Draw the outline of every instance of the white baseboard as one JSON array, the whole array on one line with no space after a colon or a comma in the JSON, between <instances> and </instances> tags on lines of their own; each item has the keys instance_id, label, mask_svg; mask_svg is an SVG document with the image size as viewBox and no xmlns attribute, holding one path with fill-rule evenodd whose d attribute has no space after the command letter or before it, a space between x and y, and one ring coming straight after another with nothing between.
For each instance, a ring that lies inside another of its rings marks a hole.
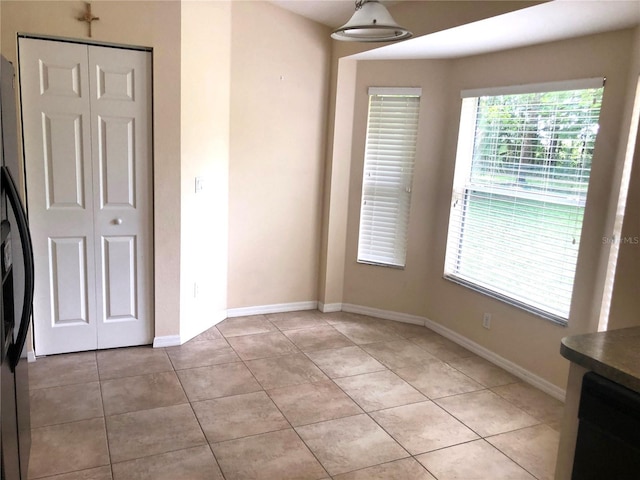
<instances>
[{"instance_id":1,"label":"white baseboard","mask_svg":"<svg viewBox=\"0 0 640 480\"><path fill-rule=\"evenodd\" d=\"M318 301L309 301L307 302L302 302L238 308L221 311L216 314L212 315L207 323L199 324L197 329L191 330L183 334L179 335L155 336L153 343L153 348L158 348L176 346L181 345L203 332L214 326L226 318L263 314L288 312L306 310L316 310L318 306Z\"/></svg>"},{"instance_id":2,"label":"white baseboard","mask_svg":"<svg viewBox=\"0 0 640 480\"><path fill-rule=\"evenodd\" d=\"M165 347L178 346L183 344L200 334L219 323L227 317L227 310L222 310L220 311L209 315L207 322L198 323L196 328L180 335L172 335L155 337L153 343L153 348L160 348Z\"/></svg>"},{"instance_id":3,"label":"white baseboard","mask_svg":"<svg viewBox=\"0 0 640 480\"><path fill-rule=\"evenodd\" d=\"M342 311L366 315L378 318L424 326L509 372L519 378L559 400L564 401L567 392L563 389L460 334L444 326L425 317L398 312L378 309L359 305L334 303L335 304L326 304L316 301L300 302L236 308L226 310L226 318L254 315L318 309L325 313ZM153 348L176 346L180 345L191 338L183 338L179 335L154 337ZM222 321L225 313L220 311L220 315L215 316L205 330ZM29 361L34 361L36 356L31 360L32 352L29 352Z\"/></svg>"},{"instance_id":4,"label":"white baseboard","mask_svg":"<svg viewBox=\"0 0 640 480\"><path fill-rule=\"evenodd\" d=\"M188 326L192 328L185 328L180 335L180 344L183 344L212 327L219 323L227 317L227 310L221 310L217 312L209 312L206 319L202 321L192 323Z\"/></svg>"},{"instance_id":5,"label":"white baseboard","mask_svg":"<svg viewBox=\"0 0 640 480\"><path fill-rule=\"evenodd\" d=\"M182 344L180 340L180 335L170 335L166 336L159 336L154 337L153 348L160 348L165 347L178 346Z\"/></svg>"},{"instance_id":6,"label":"white baseboard","mask_svg":"<svg viewBox=\"0 0 640 480\"><path fill-rule=\"evenodd\" d=\"M478 344L458 333L444 326L425 317L377 309L369 307L350 304L343 304L343 311L367 315L378 318L397 321L419 325L423 325L427 328L437 333L507 371L517 377L557 399L564 402L566 394L565 390L529 371L509 360Z\"/></svg>"},{"instance_id":7,"label":"white baseboard","mask_svg":"<svg viewBox=\"0 0 640 480\"><path fill-rule=\"evenodd\" d=\"M557 399L564 402L566 394L565 390L520 366L513 362L474 342L456 332L445 327L431 320L425 318L425 326L430 329L469 350L481 357L498 366L544 392Z\"/></svg>"},{"instance_id":8,"label":"white baseboard","mask_svg":"<svg viewBox=\"0 0 640 480\"><path fill-rule=\"evenodd\" d=\"M425 318L419 316L397 312L387 311L364 306L349 304L343 304L343 311L351 313L355 313L388 320L391 320L418 325L425 326Z\"/></svg>"},{"instance_id":9,"label":"white baseboard","mask_svg":"<svg viewBox=\"0 0 640 480\"><path fill-rule=\"evenodd\" d=\"M338 303L326 304L322 302L318 302L318 310L324 313L328 313L339 312L343 310L343 305L342 303Z\"/></svg>"},{"instance_id":10,"label":"white baseboard","mask_svg":"<svg viewBox=\"0 0 640 480\"><path fill-rule=\"evenodd\" d=\"M278 304L267 305L251 307L232 308L227 310L227 318L264 314L289 312L305 310L314 310L318 308L318 301L304 301L306 302L301 302Z\"/></svg>"}]
</instances>

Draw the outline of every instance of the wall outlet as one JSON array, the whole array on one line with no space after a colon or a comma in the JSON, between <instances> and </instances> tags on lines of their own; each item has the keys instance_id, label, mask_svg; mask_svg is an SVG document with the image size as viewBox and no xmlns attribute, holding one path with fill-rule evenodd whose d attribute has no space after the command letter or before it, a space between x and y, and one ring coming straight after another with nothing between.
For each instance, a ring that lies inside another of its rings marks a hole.
<instances>
[{"instance_id":1,"label":"wall outlet","mask_svg":"<svg viewBox=\"0 0 640 480\"><path fill-rule=\"evenodd\" d=\"M490 329L491 319L491 314L489 313L484 313L483 316L482 322L482 326L487 329Z\"/></svg>"},{"instance_id":2,"label":"wall outlet","mask_svg":"<svg viewBox=\"0 0 640 480\"><path fill-rule=\"evenodd\" d=\"M199 284L196 282L194 282L194 298L198 298L199 296L200 291L199 290Z\"/></svg>"}]
</instances>

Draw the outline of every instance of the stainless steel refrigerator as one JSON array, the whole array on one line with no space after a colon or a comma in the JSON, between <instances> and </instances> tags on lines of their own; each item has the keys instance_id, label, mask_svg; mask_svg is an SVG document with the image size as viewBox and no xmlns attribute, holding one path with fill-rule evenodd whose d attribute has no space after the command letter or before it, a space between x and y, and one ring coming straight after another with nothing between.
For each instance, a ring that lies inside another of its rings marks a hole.
<instances>
[{"instance_id":1,"label":"stainless steel refrigerator","mask_svg":"<svg viewBox=\"0 0 640 480\"><path fill-rule=\"evenodd\" d=\"M18 139L16 116L15 75L13 65L3 57L0 57L0 228L1 235L0 259L2 286L0 290L0 339L1 343L0 362L0 426L1 480L27 479L29 455L31 440L30 436L28 370L25 345L32 311L33 289L33 255L25 210L21 202L14 180L19 178Z\"/></svg>"}]
</instances>

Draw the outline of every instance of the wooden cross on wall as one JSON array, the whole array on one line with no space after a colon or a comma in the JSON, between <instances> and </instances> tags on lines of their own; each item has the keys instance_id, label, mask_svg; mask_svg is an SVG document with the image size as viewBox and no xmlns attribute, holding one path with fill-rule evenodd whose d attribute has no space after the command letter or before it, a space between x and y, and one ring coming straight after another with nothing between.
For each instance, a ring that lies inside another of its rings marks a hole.
<instances>
[{"instance_id":1,"label":"wooden cross on wall","mask_svg":"<svg viewBox=\"0 0 640 480\"><path fill-rule=\"evenodd\" d=\"M91 8L91 4L89 3L85 3L85 7L86 9L83 15L77 18L77 20L86 22L88 25L88 37L92 38L92 22L100 19L99 18L92 15Z\"/></svg>"}]
</instances>

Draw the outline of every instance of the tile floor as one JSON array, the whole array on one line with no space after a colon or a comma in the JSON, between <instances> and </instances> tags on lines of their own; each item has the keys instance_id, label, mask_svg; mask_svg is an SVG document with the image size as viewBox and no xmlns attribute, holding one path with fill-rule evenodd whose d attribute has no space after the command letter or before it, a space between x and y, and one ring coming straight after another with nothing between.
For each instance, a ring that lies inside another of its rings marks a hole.
<instances>
[{"instance_id":1,"label":"tile floor","mask_svg":"<svg viewBox=\"0 0 640 480\"><path fill-rule=\"evenodd\" d=\"M156 349L141 347L43 357L30 365L32 444L29 477L61 480L190 479L217 480L356 479L446 480L553 479L563 404L424 327L350 314L309 311L228 319L182 346Z\"/></svg>"}]
</instances>

